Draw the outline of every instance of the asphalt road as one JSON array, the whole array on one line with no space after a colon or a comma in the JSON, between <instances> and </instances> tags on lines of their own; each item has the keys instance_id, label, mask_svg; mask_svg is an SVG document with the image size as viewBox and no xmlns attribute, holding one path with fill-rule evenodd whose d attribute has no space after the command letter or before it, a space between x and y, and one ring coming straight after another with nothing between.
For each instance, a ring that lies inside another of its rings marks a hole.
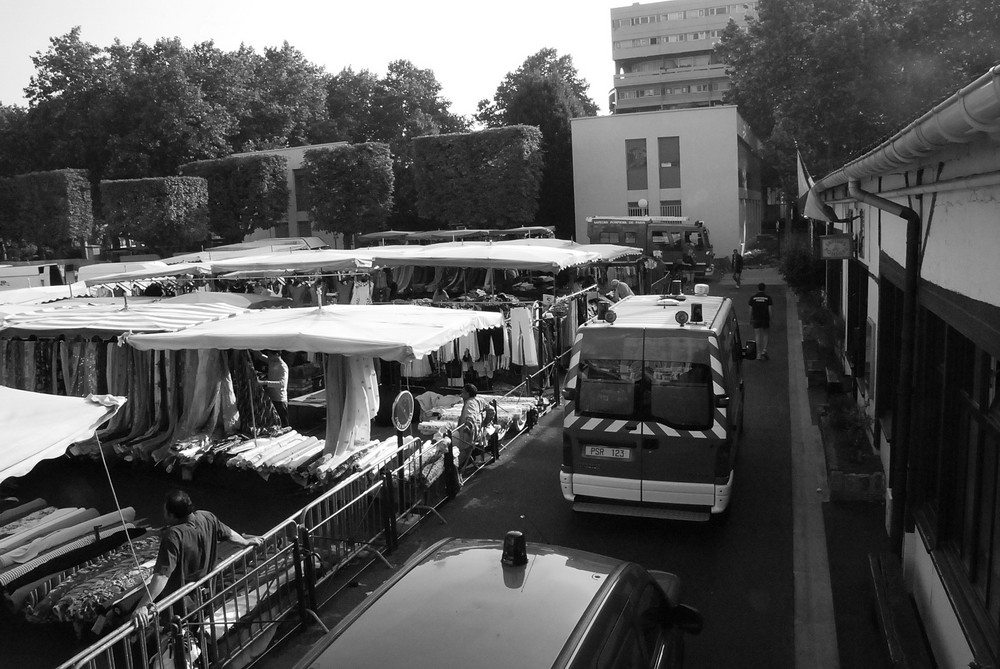
<instances>
[{"instance_id":1,"label":"asphalt road","mask_svg":"<svg viewBox=\"0 0 1000 669\"><path fill-rule=\"evenodd\" d=\"M734 495L727 519L699 523L574 513L561 495L558 479L562 444L560 408L545 415L533 431L505 450L498 462L477 473L453 500L440 509L446 524L429 517L403 541L391 560L397 565L423 547L445 536L501 539L507 530L520 529L530 541L556 544L600 553L678 574L683 582L682 600L703 612L705 624L702 634L686 641L686 667L795 668L795 579L793 553L793 495L790 438L785 289L783 285L768 290L774 300L769 361L747 361L744 368L747 394L744 438L739 456ZM379 563L357 578L356 586L320 614L329 628L392 572ZM314 626L257 663L264 668L288 666L322 635L322 630ZM711 292L734 297L745 339L753 338L746 301L754 291L747 283L738 291L731 282L713 283Z\"/></svg>"}]
</instances>

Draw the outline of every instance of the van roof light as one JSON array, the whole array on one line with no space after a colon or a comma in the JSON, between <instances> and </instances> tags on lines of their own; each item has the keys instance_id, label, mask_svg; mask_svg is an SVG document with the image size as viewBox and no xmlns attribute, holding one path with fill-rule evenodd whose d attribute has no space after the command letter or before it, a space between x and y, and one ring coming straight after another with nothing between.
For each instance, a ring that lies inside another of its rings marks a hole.
<instances>
[{"instance_id":1,"label":"van roof light","mask_svg":"<svg viewBox=\"0 0 1000 669\"><path fill-rule=\"evenodd\" d=\"M513 530L506 533L503 545L501 560L502 564L508 566L521 566L527 564L528 560L526 550L526 541L522 532Z\"/></svg>"}]
</instances>

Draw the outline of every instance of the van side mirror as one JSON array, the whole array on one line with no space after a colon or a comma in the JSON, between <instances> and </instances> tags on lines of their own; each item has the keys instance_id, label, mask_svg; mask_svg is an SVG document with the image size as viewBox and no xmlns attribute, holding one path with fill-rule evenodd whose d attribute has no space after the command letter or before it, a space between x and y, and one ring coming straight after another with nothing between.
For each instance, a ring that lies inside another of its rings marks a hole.
<instances>
[{"instance_id":1,"label":"van side mirror","mask_svg":"<svg viewBox=\"0 0 1000 669\"><path fill-rule=\"evenodd\" d=\"M667 618L668 625L675 627L688 634L697 635L703 630L703 616L698 610L688 605L680 604L670 608Z\"/></svg>"},{"instance_id":2,"label":"van side mirror","mask_svg":"<svg viewBox=\"0 0 1000 669\"><path fill-rule=\"evenodd\" d=\"M715 396L716 403L716 407L721 408L727 408L730 403L730 398L728 394L720 394Z\"/></svg>"},{"instance_id":3,"label":"van side mirror","mask_svg":"<svg viewBox=\"0 0 1000 669\"><path fill-rule=\"evenodd\" d=\"M757 348L757 344L755 340L747 341L744 347L743 356L746 359L754 360L758 357Z\"/></svg>"},{"instance_id":4,"label":"van side mirror","mask_svg":"<svg viewBox=\"0 0 1000 669\"><path fill-rule=\"evenodd\" d=\"M562 388L562 396L565 400L570 401L574 401L576 397L576 388Z\"/></svg>"}]
</instances>

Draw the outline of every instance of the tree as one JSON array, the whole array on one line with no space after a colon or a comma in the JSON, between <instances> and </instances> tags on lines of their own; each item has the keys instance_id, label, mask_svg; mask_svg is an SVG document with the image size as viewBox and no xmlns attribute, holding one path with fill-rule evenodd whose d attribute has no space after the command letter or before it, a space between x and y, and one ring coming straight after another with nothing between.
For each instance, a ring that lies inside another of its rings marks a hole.
<instances>
[{"instance_id":1,"label":"tree","mask_svg":"<svg viewBox=\"0 0 1000 669\"><path fill-rule=\"evenodd\" d=\"M165 257L207 239L208 191L206 180L198 177L169 177L132 180L102 181L100 185L108 237L127 239Z\"/></svg>"},{"instance_id":2,"label":"tree","mask_svg":"<svg viewBox=\"0 0 1000 669\"><path fill-rule=\"evenodd\" d=\"M239 124L239 132L233 139L234 146L243 151L284 146L299 146L311 143L317 139L314 129L326 118L326 92L327 78L323 68L308 61L300 51L294 48L286 40L280 48L267 48L261 57L250 51L244 52L252 71L253 90L247 97L246 108Z\"/></svg>"},{"instance_id":3,"label":"tree","mask_svg":"<svg viewBox=\"0 0 1000 669\"><path fill-rule=\"evenodd\" d=\"M180 167L181 175L205 178L207 183L208 198L209 230L225 243L239 242L255 230L269 228L282 222L287 214L289 195L287 183L287 159L282 156L260 154L189 163Z\"/></svg>"},{"instance_id":4,"label":"tree","mask_svg":"<svg viewBox=\"0 0 1000 669\"><path fill-rule=\"evenodd\" d=\"M554 49L544 49L530 57L514 72L508 74L498 88L492 101L480 100L476 119L490 127L521 124L534 125L541 129L544 160L543 177L540 197L538 223L555 225L557 236L572 238L575 232L574 203L572 175L572 141L570 127L571 118L595 115L598 109L596 104L586 96L587 84L576 73L571 56L558 57Z\"/></svg>"},{"instance_id":5,"label":"tree","mask_svg":"<svg viewBox=\"0 0 1000 669\"><path fill-rule=\"evenodd\" d=\"M745 33L731 22L716 48L727 64L732 83L725 100L738 105L743 116L764 142L765 177L766 184L780 183L789 193L796 193L795 153L798 149L816 177L824 175L865 151L910 120L915 111L924 110L983 72L1000 59L1000 6L988 0L760 0L758 18L749 20Z\"/></svg>"},{"instance_id":6,"label":"tree","mask_svg":"<svg viewBox=\"0 0 1000 669\"><path fill-rule=\"evenodd\" d=\"M352 234L381 230L391 210L394 177L388 145L377 143L364 143L305 151L303 165L307 183L306 188L311 220L316 228L345 235L345 241L350 242Z\"/></svg>"}]
</instances>

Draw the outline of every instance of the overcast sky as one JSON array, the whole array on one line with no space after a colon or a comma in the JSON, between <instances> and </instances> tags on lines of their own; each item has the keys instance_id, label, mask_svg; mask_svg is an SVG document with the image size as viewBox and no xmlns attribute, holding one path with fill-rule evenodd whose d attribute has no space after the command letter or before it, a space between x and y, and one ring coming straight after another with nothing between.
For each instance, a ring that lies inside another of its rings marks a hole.
<instances>
[{"instance_id":1,"label":"overcast sky","mask_svg":"<svg viewBox=\"0 0 1000 669\"><path fill-rule=\"evenodd\" d=\"M455 114L472 115L480 99L491 98L502 78L543 47L553 47L560 56L570 54L579 73L590 85L589 94L605 115L614 69L611 51L610 8L632 4L621 0L505 0L490 2L447 0L300 0L296 2L266 2L259 0L0 0L0 104L26 106L23 90L35 72L30 57L49 48L51 37L65 35L75 26L81 26L81 40L104 48L117 38L127 45L139 40L151 44L161 37L179 37L186 48L209 39L226 52L244 43L261 53L266 47L279 47L286 40L309 60L333 74L348 66L384 75L389 61L405 58L421 69L432 69Z\"/></svg>"}]
</instances>

